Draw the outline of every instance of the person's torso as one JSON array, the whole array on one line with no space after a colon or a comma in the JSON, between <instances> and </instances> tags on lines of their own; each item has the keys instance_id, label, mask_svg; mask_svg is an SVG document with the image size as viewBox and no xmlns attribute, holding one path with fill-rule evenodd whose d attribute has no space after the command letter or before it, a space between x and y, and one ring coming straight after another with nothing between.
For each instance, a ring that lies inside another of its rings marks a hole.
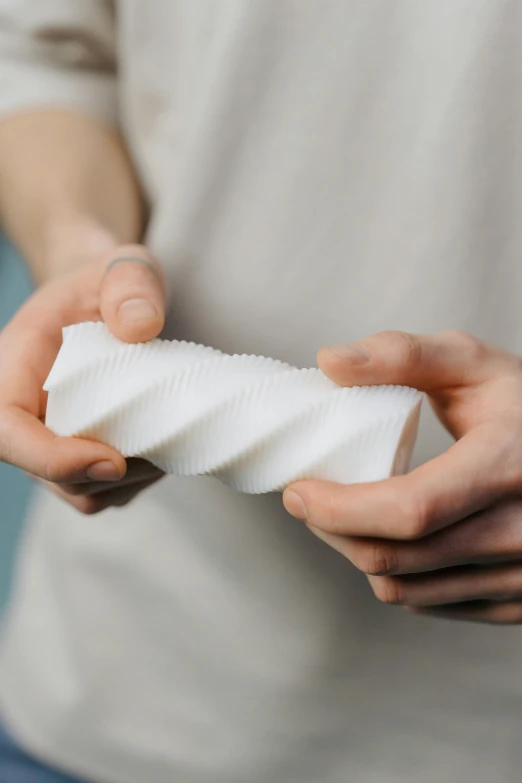
<instances>
[{"instance_id":1,"label":"person's torso","mask_svg":"<svg viewBox=\"0 0 522 783\"><path fill-rule=\"evenodd\" d=\"M166 267L173 292L167 335L205 343L229 352L259 353L310 367L320 345L352 340L385 328L430 332L448 328L464 329L519 353L522 345L520 306L522 233L522 8L516 0L215 0L125 2L117 4L122 122L151 203L150 246ZM346 783L433 783L440 780L517 781L522 760L519 744L521 630L444 624L377 604L363 575L283 513L279 496L239 496L210 479L165 480L127 509L86 521L49 496L34 508L3 648L0 692L22 731L45 720L45 742L60 759L79 758L89 774L123 783ZM449 441L431 418L425 418L416 460L436 454Z\"/></svg>"}]
</instances>

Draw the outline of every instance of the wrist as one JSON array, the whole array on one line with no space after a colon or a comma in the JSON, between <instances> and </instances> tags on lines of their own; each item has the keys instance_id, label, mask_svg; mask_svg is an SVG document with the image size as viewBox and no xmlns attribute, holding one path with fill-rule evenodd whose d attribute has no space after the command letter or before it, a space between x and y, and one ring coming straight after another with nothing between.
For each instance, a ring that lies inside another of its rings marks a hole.
<instances>
[{"instance_id":1,"label":"wrist","mask_svg":"<svg viewBox=\"0 0 522 783\"><path fill-rule=\"evenodd\" d=\"M74 269L129 240L125 237L119 237L113 232L94 218L83 216L66 215L55 221L47 227L40 257L32 267L39 283L43 283Z\"/></svg>"}]
</instances>

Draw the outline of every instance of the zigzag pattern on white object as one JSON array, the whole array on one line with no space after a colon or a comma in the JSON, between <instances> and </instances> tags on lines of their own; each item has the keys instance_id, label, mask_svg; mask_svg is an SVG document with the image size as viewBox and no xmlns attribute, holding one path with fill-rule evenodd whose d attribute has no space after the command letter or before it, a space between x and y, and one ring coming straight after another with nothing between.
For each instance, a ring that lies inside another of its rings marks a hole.
<instances>
[{"instance_id":1,"label":"zigzag pattern on white object","mask_svg":"<svg viewBox=\"0 0 522 783\"><path fill-rule=\"evenodd\" d=\"M83 323L63 329L63 344L44 386L48 393L46 425L58 435L86 437L108 443L126 456L144 457L166 472L182 476L212 474L240 492L259 493L280 490L295 479L316 478L348 483L378 480L408 470L417 430L422 395L410 388L398 386L341 388L316 369L298 369L274 359L244 355L230 355L193 343L157 339L145 344L124 344L114 337L103 323Z\"/></svg>"}]
</instances>

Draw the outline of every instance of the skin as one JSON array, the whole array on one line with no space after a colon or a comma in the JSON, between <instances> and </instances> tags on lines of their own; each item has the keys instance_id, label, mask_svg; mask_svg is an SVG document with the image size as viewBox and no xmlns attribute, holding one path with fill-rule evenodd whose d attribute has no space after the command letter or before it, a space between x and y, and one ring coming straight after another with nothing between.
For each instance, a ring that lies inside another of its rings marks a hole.
<instances>
[{"instance_id":1,"label":"skin","mask_svg":"<svg viewBox=\"0 0 522 783\"><path fill-rule=\"evenodd\" d=\"M4 228L27 260L39 287L0 334L0 459L21 468L80 511L90 515L111 506L123 506L164 475L145 460L128 460L109 446L87 440L57 437L44 427L46 395L41 389L60 347L62 327L87 320L103 320L118 338L127 342L144 342L157 336L163 328L166 296L164 278L159 264L140 242L145 218L143 199L123 141L116 131L83 114L58 110L40 110L15 114L0 121L0 204Z\"/></svg>"},{"instance_id":2,"label":"skin","mask_svg":"<svg viewBox=\"0 0 522 783\"><path fill-rule=\"evenodd\" d=\"M443 425L457 438L452 449L408 475L370 484L347 487L318 481L297 482L286 490L283 498L287 511L304 520L311 531L365 572L378 599L416 612L499 624L522 622L522 528L520 524L522 485L522 371L520 358L453 331L429 337L391 332L371 337L359 344L320 350L319 365L335 382L346 385L393 383L411 385L427 393ZM122 506L161 477L160 471L144 461L126 460L110 447L86 440L55 437L44 425L46 399L42 386L60 347L62 327L85 320L104 320L115 335L127 342L146 341L158 335L164 323L165 287L160 267L140 241L145 220L143 200L129 156L119 133L84 115L58 109L18 113L0 122L0 207L4 228L27 260L40 287L0 335L0 458L27 471L83 513L92 514L111 506Z\"/></svg>"},{"instance_id":3,"label":"skin","mask_svg":"<svg viewBox=\"0 0 522 783\"><path fill-rule=\"evenodd\" d=\"M321 369L340 385L403 384L425 391L440 421L457 441L447 452L405 475L378 482L348 486L320 481L299 481L287 488L282 499L289 513L305 521L308 529L365 573L378 600L403 606L409 611L454 619L501 624L522 623L522 461L519 454L522 441L522 360L459 331L427 336L388 331L371 337L357 344L322 349L317 357Z\"/></svg>"},{"instance_id":4,"label":"skin","mask_svg":"<svg viewBox=\"0 0 522 783\"><path fill-rule=\"evenodd\" d=\"M113 448L87 440L57 437L44 427L46 396L42 386L60 347L62 326L88 320L103 320L118 337L128 342L145 341L157 335L163 326L164 312L164 293L161 273L156 262L142 246L123 246L44 285L19 311L0 335L0 454L3 460L18 466L46 483L49 488L83 513L94 514L110 506L124 506L138 493L162 477L161 471L143 460L126 460ZM107 269L112 260L122 258L143 259L144 263L134 260L122 260ZM140 317L147 303L151 313Z\"/></svg>"}]
</instances>

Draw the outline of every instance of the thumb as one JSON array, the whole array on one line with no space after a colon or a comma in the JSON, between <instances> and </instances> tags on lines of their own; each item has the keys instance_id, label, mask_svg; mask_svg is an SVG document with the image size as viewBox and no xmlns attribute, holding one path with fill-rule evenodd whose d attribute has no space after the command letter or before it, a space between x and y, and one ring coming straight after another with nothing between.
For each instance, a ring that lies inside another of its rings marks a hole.
<instances>
[{"instance_id":1,"label":"thumb","mask_svg":"<svg viewBox=\"0 0 522 783\"><path fill-rule=\"evenodd\" d=\"M109 258L101 284L100 297L100 307L102 318L114 335L123 341L131 343L148 341L158 336L164 326L165 312L165 282L160 265L144 247L139 245L120 246Z\"/></svg>"},{"instance_id":2,"label":"thumb","mask_svg":"<svg viewBox=\"0 0 522 783\"><path fill-rule=\"evenodd\" d=\"M419 335L396 331L377 333L357 343L323 348L318 353L318 363L323 372L335 382L343 386L393 384L409 386L428 393L435 393L458 387L475 385L483 382L500 369L506 370L514 362L511 356L463 332L449 331L433 335Z\"/></svg>"}]
</instances>

